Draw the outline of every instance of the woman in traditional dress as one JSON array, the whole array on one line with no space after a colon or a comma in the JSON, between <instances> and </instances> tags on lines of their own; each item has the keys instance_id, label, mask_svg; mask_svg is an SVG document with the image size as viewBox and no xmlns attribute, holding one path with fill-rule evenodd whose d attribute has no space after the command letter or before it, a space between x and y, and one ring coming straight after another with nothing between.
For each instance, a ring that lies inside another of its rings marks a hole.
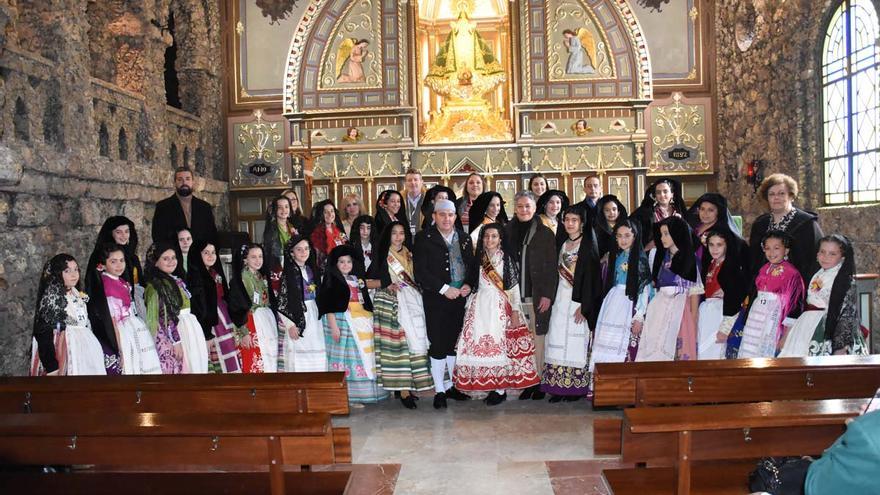
<instances>
[{"instance_id":1,"label":"woman in traditional dress","mask_svg":"<svg viewBox=\"0 0 880 495\"><path fill-rule=\"evenodd\" d=\"M31 376L50 375L106 375L103 349L91 328L85 295L79 291L80 272L76 260L68 254L58 254L49 260L43 267L37 293L37 303L34 317L33 332L32 363L30 372Z\"/></svg>"},{"instance_id":2,"label":"woman in traditional dress","mask_svg":"<svg viewBox=\"0 0 880 495\"><path fill-rule=\"evenodd\" d=\"M444 200L449 200L456 204L457 198L453 190L443 185L436 185L425 191L425 198L422 203L421 210L422 222L421 229L425 230L433 224L433 215L435 201ZM456 217L456 227L463 228L460 219ZM381 234L381 231L376 234Z\"/></svg>"},{"instance_id":3,"label":"woman in traditional dress","mask_svg":"<svg viewBox=\"0 0 880 495\"><path fill-rule=\"evenodd\" d=\"M317 303L323 324L325 342L328 358L328 367L330 371L344 371L348 386L349 402L361 408L363 403L374 403L387 397L387 393L378 386L376 381L373 326L371 312L373 308L364 281L353 274L353 264L354 252L350 246L337 246L330 254L318 294Z\"/></svg>"},{"instance_id":4,"label":"woman in traditional dress","mask_svg":"<svg viewBox=\"0 0 880 495\"><path fill-rule=\"evenodd\" d=\"M489 391L486 402L490 406L498 405L507 399L506 389L525 389L540 384L535 357L534 338L526 325L520 302L519 273L515 259L503 251L504 239L504 228L499 223L484 225L476 251L475 261L468 270L468 283L473 289L467 303L463 327L456 348L457 359L455 364L453 381L456 389L462 391Z\"/></svg>"},{"instance_id":5,"label":"woman in traditional dress","mask_svg":"<svg viewBox=\"0 0 880 495\"><path fill-rule=\"evenodd\" d=\"M319 202L313 206L312 215L312 231L310 237L312 245L316 252L317 265L323 268L326 257L335 247L346 244L348 240L346 236L336 208L331 200L325 200Z\"/></svg>"},{"instance_id":6,"label":"woman in traditional dress","mask_svg":"<svg viewBox=\"0 0 880 495\"><path fill-rule=\"evenodd\" d=\"M755 282L750 305L741 335L732 335L733 339L728 338L728 357L731 347L737 348L736 358L775 357L787 328L792 326L801 309L804 295L804 283L797 268L787 260L792 239L785 233L778 231L769 231L763 239L764 255L768 261L760 268Z\"/></svg>"},{"instance_id":7,"label":"woman in traditional dress","mask_svg":"<svg viewBox=\"0 0 880 495\"><path fill-rule=\"evenodd\" d=\"M638 350L640 337L651 292L651 274L646 254L642 251L638 223L631 218L619 222L614 231L617 246L609 252L608 271L603 290L605 294L593 336L590 358L590 372L595 371L595 363L634 361Z\"/></svg>"},{"instance_id":8,"label":"woman in traditional dress","mask_svg":"<svg viewBox=\"0 0 880 495\"><path fill-rule=\"evenodd\" d=\"M373 260L373 254L374 244L374 240L379 234L373 232L374 218L368 215L361 215L353 221L351 229L353 233L349 238L349 244L354 248L356 259L355 258L356 267L361 273L366 273L371 265Z\"/></svg>"},{"instance_id":9,"label":"woman in traditional dress","mask_svg":"<svg viewBox=\"0 0 880 495\"><path fill-rule=\"evenodd\" d=\"M319 276L315 263L315 257L307 238L303 236L294 236L288 244L285 253L286 261L277 304L279 326L282 330L280 352L284 352L283 368L278 367L278 371L300 372L327 371L328 366L323 331L316 301Z\"/></svg>"},{"instance_id":10,"label":"woman in traditional dress","mask_svg":"<svg viewBox=\"0 0 880 495\"><path fill-rule=\"evenodd\" d=\"M114 243L122 247L125 261L125 269L121 276L131 287L131 296L134 306L134 310L142 319L145 313L144 304L144 275L141 263L137 253L138 249L138 235L134 223L125 216L114 216L108 218L101 227L88 263L87 267L94 267L101 263L99 259L102 247ZM100 272L87 269L85 279L85 292L90 295L93 285L100 283ZM105 347L108 343L99 336L99 340ZM119 350L112 347L111 352L115 353Z\"/></svg>"},{"instance_id":11,"label":"woman in traditional dress","mask_svg":"<svg viewBox=\"0 0 880 495\"><path fill-rule=\"evenodd\" d=\"M407 228L407 237L405 243L407 247L412 247L412 235L406 213L403 207L404 201L403 195L397 191L389 189L380 193L376 202L376 208L374 216L373 230L374 242L381 235L387 225L395 221L402 222Z\"/></svg>"},{"instance_id":12,"label":"woman in traditional dress","mask_svg":"<svg viewBox=\"0 0 880 495\"><path fill-rule=\"evenodd\" d=\"M480 238L480 233L484 225L491 223L498 223L505 226L509 220L504 207L505 203L500 194L494 191L489 191L481 194L473 203L469 212L471 221L469 224L469 232L474 246L476 246Z\"/></svg>"},{"instance_id":13,"label":"woman in traditional dress","mask_svg":"<svg viewBox=\"0 0 880 495\"><path fill-rule=\"evenodd\" d=\"M707 241L707 235L710 231L717 232L730 232L730 243L727 247L727 251L745 267L746 273L750 275L750 258L747 244L742 237L741 230L734 220L729 211L726 198L718 193L705 193L694 202L686 213L685 218L691 227L698 242L695 242L695 250L704 280L708 272L709 265L712 260L711 256L706 255Z\"/></svg>"},{"instance_id":14,"label":"woman in traditional dress","mask_svg":"<svg viewBox=\"0 0 880 495\"><path fill-rule=\"evenodd\" d=\"M399 222L392 222L384 231L379 242L376 258L368 274L368 286L374 285L378 288L374 300L373 326L377 384L385 390L399 392L399 397L405 408L416 409L416 392L432 389L434 385L428 366L428 344L424 309L419 287L415 284L411 252L405 245L405 225Z\"/></svg>"},{"instance_id":15,"label":"woman in traditional dress","mask_svg":"<svg viewBox=\"0 0 880 495\"><path fill-rule=\"evenodd\" d=\"M616 225L627 218L627 209L619 200L615 195L606 195L599 199L596 208L597 213L594 218L593 231L594 229L597 245L599 260L605 259L610 251L616 246L616 240L614 237L614 229Z\"/></svg>"},{"instance_id":16,"label":"woman in traditional dress","mask_svg":"<svg viewBox=\"0 0 880 495\"><path fill-rule=\"evenodd\" d=\"M278 327L276 317L270 305L270 294L267 282L267 275L264 270L263 251L259 244L245 243L233 254L233 277L230 283L229 308L233 321L236 325L236 338L242 358L242 373L276 372L278 363Z\"/></svg>"},{"instance_id":17,"label":"woman in traditional dress","mask_svg":"<svg viewBox=\"0 0 880 495\"><path fill-rule=\"evenodd\" d=\"M671 178L663 178L652 183L647 190L640 206L630 215L639 222L642 234L642 241L645 251L650 251L656 247L652 234L655 230L653 225L670 216L682 217L686 210L682 195L681 183Z\"/></svg>"},{"instance_id":18,"label":"woman in traditional dress","mask_svg":"<svg viewBox=\"0 0 880 495\"><path fill-rule=\"evenodd\" d=\"M546 337L541 391L551 395L550 402L575 401L590 394L589 354L590 330L588 315L594 314L595 294L600 288L599 263L591 228L585 225L585 211L576 205L565 210L563 223L567 238L560 249L558 267L560 275L548 332Z\"/></svg>"},{"instance_id":19,"label":"woman in traditional dress","mask_svg":"<svg viewBox=\"0 0 880 495\"><path fill-rule=\"evenodd\" d=\"M188 263L188 257L190 249L193 243L193 237L189 228L183 228L177 231L177 241L178 247L177 251L181 256L177 263L181 273L185 275L188 271L189 264Z\"/></svg>"},{"instance_id":20,"label":"woman in traditional dress","mask_svg":"<svg viewBox=\"0 0 880 495\"><path fill-rule=\"evenodd\" d=\"M529 180L528 186L528 190L532 192L536 200L542 196L548 189L548 184L546 179L541 173L536 173L531 176Z\"/></svg>"},{"instance_id":21,"label":"woman in traditional dress","mask_svg":"<svg viewBox=\"0 0 880 495\"><path fill-rule=\"evenodd\" d=\"M567 196L563 191L557 190L548 190L539 198L536 204L536 210L543 224L551 230L556 238L557 249L560 247L567 237L565 229L563 225L563 213L569 206L569 200Z\"/></svg>"},{"instance_id":22,"label":"woman in traditional dress","mask_svg":"<svg viewBox=\"0 0 880 495\"><path fill-rule=\"evenodd\" d=\"M845 236L838 234L822 237L817 256L820 269L812 278L806 290L806 308L786 335L779 357L795 357L825 355L843 355L847 354L866 355L868 351L860 326L857 308L857 294L854 277L855 272L854 253L851 241Z\"/></svg>"},{"instance_id":23,"label":"woman in traditional dress","mask_svg":"<svg viewBox=\"0 0 880 495\"><path fill-rule=\"evenodd\" d=\"M706 249L705 258L710 259L705 278L705 300L700 304L698 326L698 359L724 359L727 339L740 312L748 290L747 271L743 265L741 256L749 253L737 248L738 244L734 233L729 230L711 230L704 234Z\"/></svg>"},{"instance_id":24,"label":"woman in traditional dress","mask_svg":"<svg viewBox=\"0 0 880 495\"><path fill-rule=\"evenodd\" d=\"M147 252L147 285L145 299L147 312L146 323L155 341L163 374L196 373L207 373L209 349L200 323L191 312L191 296L182 278L178 263L179 251L175 244L164 241L160 241L153 244Z\"/></svg>"},{"instance_id":25,"label":"woman in traditional dress","mask_svg":"<svg viewBox=\"0 0 880 495\"><path fill-rule=\"evenodd\" d=\"M297 231L302 234L304 233L308 223L307 219L303 213L298 196L295 190L291 189L287 189L280 194L289 200L291 207L291 211L289 221Z\"/></svg>"},{"instance_id":26,"label":"woman in traditional dress","mask_svg":"<svg viewBox=\"0 0 880 495\"><path fill-rule=\"evenodd\" d=\"M457 216L461 223L462 228L465 232L469 231L469 227L470 209L478 196L483 193L486 187L482 177L477 172L472 172L467 177L464 186L464 191L461 198L454 200L451 198L449 199L455 203Z\"/></svg>"},{"instance_id":27,"label":"woman in traditional dress","mask_svg":"<svg viewBox=\"0 0 880 495\"><path fill-rule=\"evenodd\" d=\"M357 194L349 193L343 197L342 206L343 206L342 221L345 234L350 239L357 236L357 232L352 233L353 221L362 215L361 204L360 198Z\"/></svg>"},{"instance_id":28,"label":"woman in traditional dress","mask_svg":"<svg viewBox=\"0 0 880 495\"><path fill-rule=\"evenodd\" d=\"M161 374L162 372L154 341L144 321L134 312L131 285L122 278L126 266L124 250L119 244L109 243L101 246L94 265L88 266L89 278L94 281L88 293L88 307L92 328L103 345L105 357L105 365L108 374ZM109 349L119 349L110 353Z\"/></svg>"},{"instance_id":29,"label":"woman in traditional dress","mask_svg":"<svg viewBox=\"0 0 880 495\"><path fill-rule=\"evenodd\" d=\"M692 244L692 233L686 222L679 216L671 216L654 225L654 242L657 248L653 263L652 276L656 293L648 306L636 361L697 360L697 326L700 297L704 291Z\"/></svg>"},{"instance_id":30,"label":"woman in traditional dress","mask_svg":"<svg viewBox=\"0 0 880 495\"><path fill-rule=\"evenodd\" d=\"M241 357L235 342L234 330L235 326L228 311L227 295L229 291L224 271L218 256L215 244L201 240L196 240L191 247L193 254L191 261L190 278L197 277L204 289L203 302L204 311L200 314L196 314L203 328L209 348L209 373L241 373ZM196 306L193 301L193 313Z\"/></svg>"}]
</instances>

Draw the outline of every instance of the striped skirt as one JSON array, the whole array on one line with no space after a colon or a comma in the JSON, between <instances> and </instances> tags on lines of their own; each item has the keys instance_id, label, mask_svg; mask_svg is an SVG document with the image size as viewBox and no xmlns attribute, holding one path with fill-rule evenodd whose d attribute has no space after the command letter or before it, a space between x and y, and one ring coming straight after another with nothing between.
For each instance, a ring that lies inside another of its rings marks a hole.
<instances>
[{"instance_id":1,"label":"striped skirt","mask_svg":"<svg viewBox=\"0 0 880 495\"><path fill-rule=\"evenodd\" d=\"M357 340L360 334L372 333L372 324L369 317L356 317L352 318L349 312L334 314L340 332L340 338L339 342L334 341L326 315L322 318L329 371L344 371L348 388L349 401L357 403L374 403L387 397L387 393L377 385L373 368L374 364L364 359ZM372 341L369 347L369 356L372 352Z\"/></svg>"},{"instance_id":2,"label":"striped skirt","mask_svg":"<svg viewBox=\"0 0 880 495\"><path fill-rule=\"evenodd\" d=\"M401 391L419 391L433 389L433 381L428 366L428 354L410 354L405 333L398 319L398 299L396 295L381 288L374 299L373 326L377 384L386 390Z\"/></svg>"}]
</instances>

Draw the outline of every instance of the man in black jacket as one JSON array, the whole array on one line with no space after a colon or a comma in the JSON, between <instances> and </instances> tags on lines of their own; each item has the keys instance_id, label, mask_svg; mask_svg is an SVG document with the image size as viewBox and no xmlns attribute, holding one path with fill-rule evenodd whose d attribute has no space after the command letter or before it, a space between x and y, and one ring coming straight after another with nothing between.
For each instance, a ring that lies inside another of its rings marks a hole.
<instances>
[{"instance_id":1,"label":"man in black jacket","mask_svg":"<svg viewBox=\"0 0 880 495\"><path fill-rule=\"evenodd\" d=\"M152 234L153 242L161 240L177 241L177 231L186 228L190 230L193 240L215 242L217 234L212 207L209 203L193 196L194 175L191 169L184 167L180 167L175 171L174 178L175 194L157 203L154 214L152 225Z\"/></svg>"},{"instance_id":2,"label":"man in black jacket","mask_svg":"<svg viewBox=\"0 0 880 495\"><path fill-rule=\"evenodd\" d=\"M457 341L463 326L466 299L472 288L465 282L467 269L472 262L473 250L470 236L455 227L456 214L454 203L448 200L439 200L434 203L434 225L416 234L413 259L416 282L421 286L424 306L431 364L431 371L435 386L434 408L438 409L447 407L446 399L465 400L471 398L458 390L443 378L447 368L451 382L455 365Z\"/></svg>"}]
</instances>

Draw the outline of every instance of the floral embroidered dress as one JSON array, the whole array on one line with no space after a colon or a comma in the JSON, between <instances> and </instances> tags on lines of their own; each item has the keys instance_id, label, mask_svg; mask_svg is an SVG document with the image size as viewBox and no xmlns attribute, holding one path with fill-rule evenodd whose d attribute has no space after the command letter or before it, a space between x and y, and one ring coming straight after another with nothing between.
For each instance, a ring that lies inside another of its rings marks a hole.
<instances>
[{"instance_id":1,"label":"floral embroidered dress","mask_svg":"<svg viewBox=\"0 0 880 495\"><path fill-rule=\"evenodd\" d=\"M222 277L212 268L208 271L215 283L215 288L217 296L217 304L218 320L212 331L215 336L209 357L210 365L210 371L217 373L241 373L241 358L239 350L236 344L234 332L235 326L231 319L226 301Z\"/></svg>"},{"instance_id":2,"label":"floral embroidered dress","mask_svg":"<svg viewBox=\"0 0 880 495\"><path fill-rule=\"evenodd\" d=\"M500 391L504 389L523 389L540 383L535 358L534 338L526 325L520 305L519 285L515 285L505 290L504 271L510 269L505 264L504 253L499 249L494 255L485 255L480 266L477 290L468 298L463 327L456 348L457 359L455 365L453 381L457 389L464 391ZM518 315L519 325L514 325L514 312Z\"/></svg>"},{"instance_id":3,"label":"floral embroidered dress","mask_svg":"<svg viewBox=\"0 0 880 495\"><path fill-rule=\"evenodd\" d=\"M786 321L791 325L794 321L788 316L800 306L804 291L803 281L796 267L786 260L777 264L767 263L761 268L755 282L757 293L750 306L739 346L737 357L742 358L767 357L775 357L779 350L779 345Z\"/></svg>"},{"instance_id":4,"label":"floral embroidered dress","mask_svg":"<svg viewBox=\"0 0 880 495\"><path fill-rule=\"evenodd\" d=\"M134 314L130 285L124 280L104 272L101 276L110 314L113 321L119 346L119 356L124 374L161 374L163 371L157 351L156 343L146 323Z\"/></svg>"},{"instance_id":5,"label":"floral embroidered dress","mask_svg":"<svg viewBox=\"0 0 880 495\"><path fill-rule=\"evenodd\" d=\"M738 315L724 316L724 291L721 286L718 277L721 268L724 262L713 259L710 263L706 277L705 294L705 300L700 304L698 320L698 359L704 360L711 359L725 359L726 342L717 342L718 332L729 335Z\"/></svg>"},{"instance_id":6,"label":"floral embroidered dress","mask_svg":"<svg viewBox=\"0 0 880 495\"><path fill-rule=\"evenodd\" d=\"M268 286L266 280L246 268L242 272L241 277L242 283L251 303L251 307L247 315L247 322L236 330L236 335L242 359L242 372L249 373L277 372L278 335L276 319L273 312L269 307L269 299ZM251 343L250 347L241 346L242 339L249 335Z\"/></svg>"},{"instance_id":7,"label":"floral embroidered dress","mask_svg":"<svg viewBox=\"0 0 880 495\"><path fill-rule=\"evenodd\" d=\"M158 279L148 284L145 296L147 312L147 324L155 340L163 374L200 373L207 373L208 369L207 345L200 325L190 308L190 295L181 279L171 275L172 280ZM175 285L167 290L176 290L180 293L181 305L176 315L171 313L169 301L165 300L162 292L156 288L156 284L171 284ZM182 354L180 358L175 356L173 346L177 344L181 344Z\"/></svg>"},{"instance_id":8,"label":"floral embroidered dress","mask_svg":"<svg viewBox=\"0 0 880 495\"><path fill-rule=\"evenodd\" d=\"M85 298L75 289L69 289L62 295L63 288L59 286L50 288L40 301L33 341L31 375L37 376L58 370L58 375L107 375L102 347L91 328Z\"/></svg>"}]
</instances>

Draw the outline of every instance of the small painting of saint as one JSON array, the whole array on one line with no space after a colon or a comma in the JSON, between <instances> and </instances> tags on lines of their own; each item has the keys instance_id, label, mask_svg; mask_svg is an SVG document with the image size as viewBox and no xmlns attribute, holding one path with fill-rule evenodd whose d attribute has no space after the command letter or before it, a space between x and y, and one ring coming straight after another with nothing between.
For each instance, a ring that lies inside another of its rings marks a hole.
<instances>
[{"instance_id":1,"label":"small painting of saint","mask_svg":"<svg viewBox=\"0 0 880 495\"><path fill-rule=\"evenodd\" d=\"M343 41L338 49L336 61L337 76L336 83L355 83L364 82L366 78L363 66L364 61L368 53L367 46L370 42L365 39L348 38Z\"/></svg>"},{"instance_id":2,"label":"small painting of saint","mask_svg":"<svg viewBox=\"0 0 880 495\"><path fill-rule=\"evenodd\" d=\"M587 29L582 27L575 31L567 29L562 32L565 39L563 43L568 48L569 56L566 66L565 72L570 75L585 74L595 74L596 53L597 49L593 36Z\"/></svg>"},{"instance_id":3,"label":"small painting of saint","mask_svg":"<svg viewBox=\"0 0 880 495\"><path fill-rule=\"evenodd\" d=\"M360 132L356 127L349 127L346 132L346 135L341 139L345 142L356 143L363 139L363 135Z\"/></svg>"},{"instance_id":4,"label":"small painting of saint","mask_svg":"<svg viewBox=\"0 0 880 495\"><path fill-rule=\"evenodd\" d=\"M578 136L582 137L587 135L594 130L589 126L588 127L587 121L583 119L579 119L574 123L571 126L572 131Z\"/></svg>"}]
</instances>

